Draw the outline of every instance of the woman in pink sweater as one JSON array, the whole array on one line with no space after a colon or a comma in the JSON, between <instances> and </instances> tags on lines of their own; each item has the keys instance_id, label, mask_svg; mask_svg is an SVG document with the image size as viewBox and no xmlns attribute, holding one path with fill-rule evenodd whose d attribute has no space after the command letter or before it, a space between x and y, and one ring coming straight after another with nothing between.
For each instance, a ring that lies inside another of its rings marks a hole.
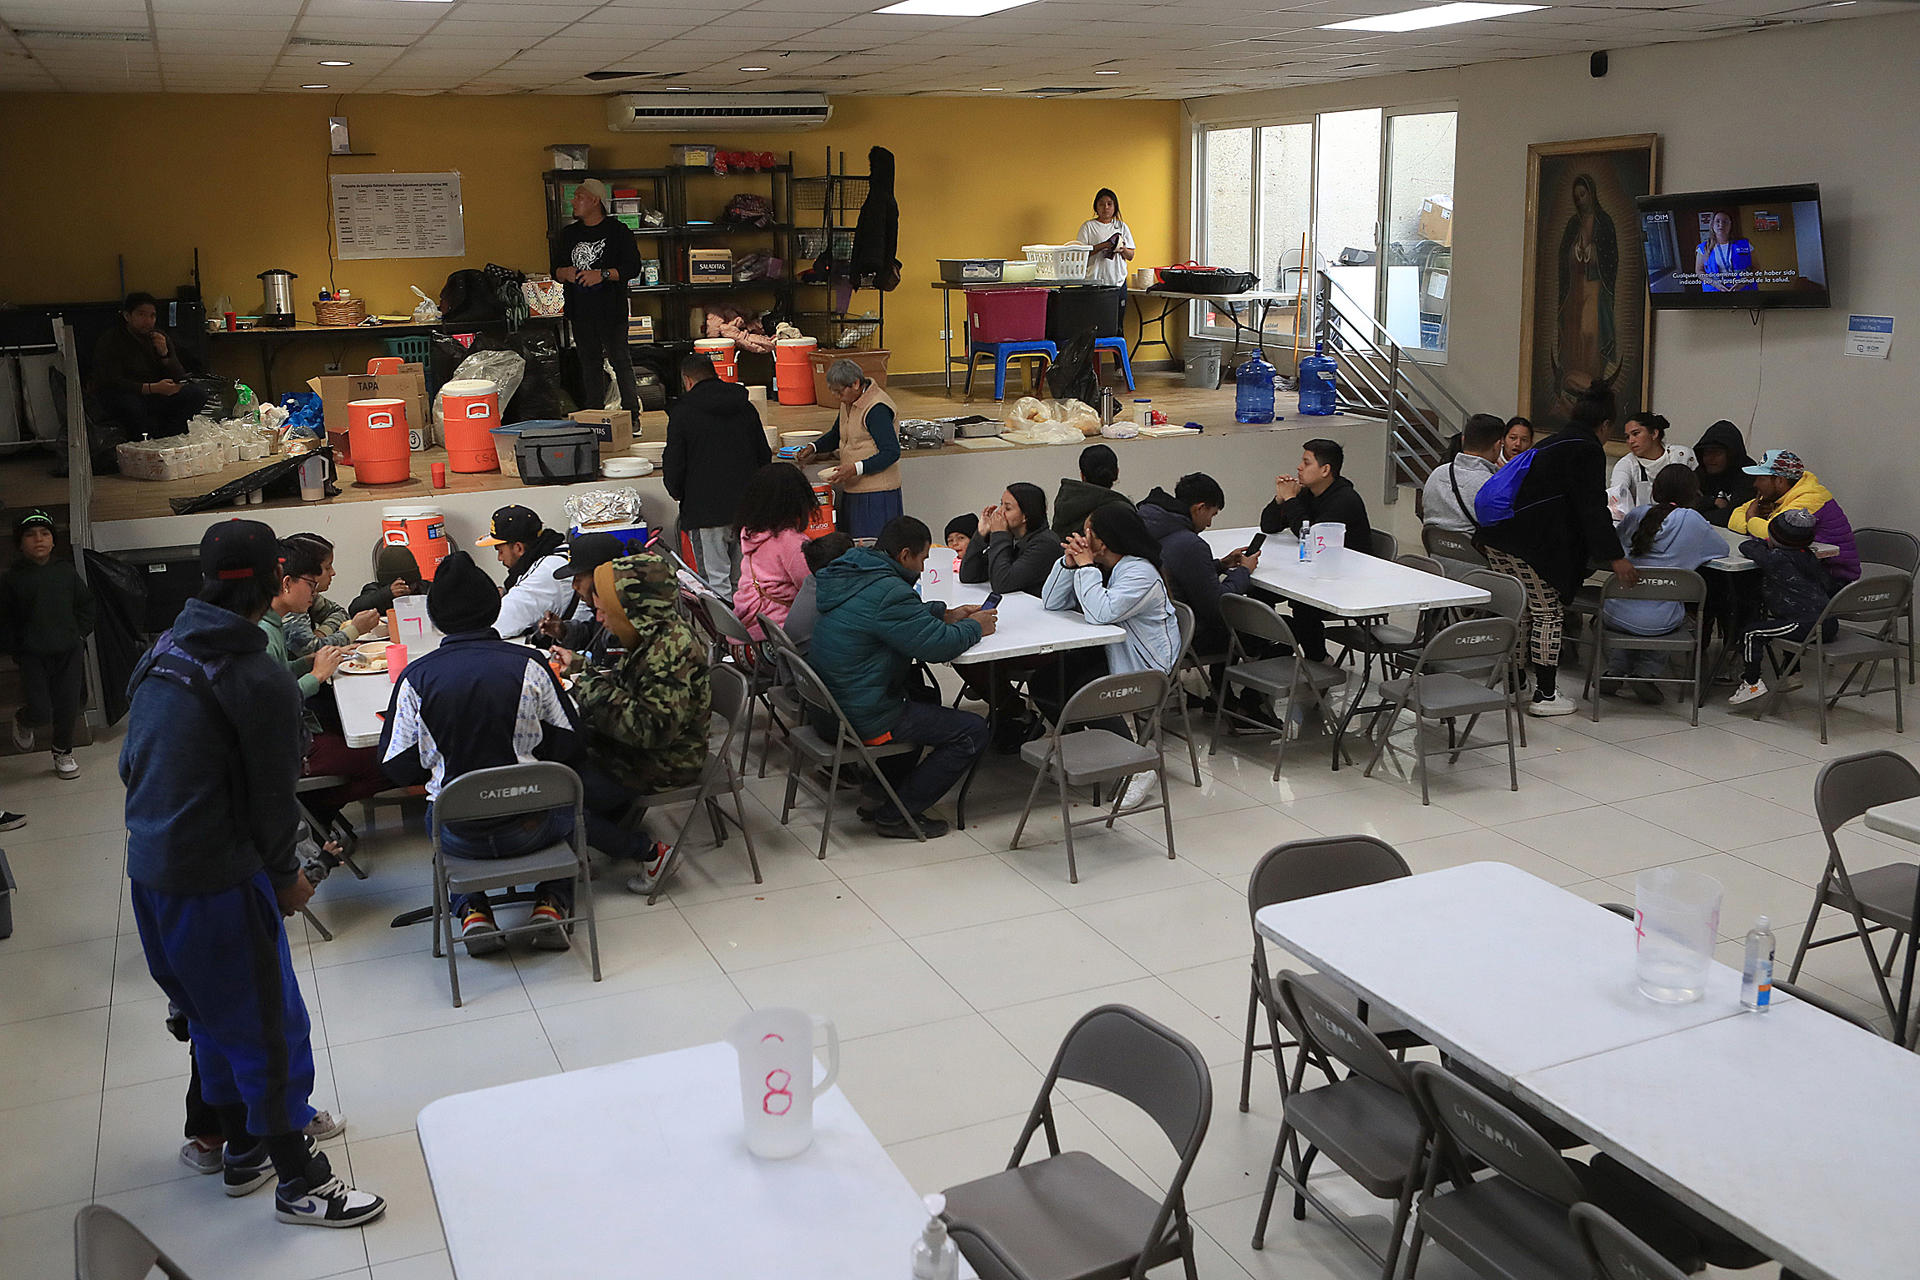
<instances>
[{"instance_id":1,"label":"woman in pink sweater","mask_svg":"<svg viewBox=\"0 0 1920 1280\"><path fill-rule=\"evenodd\" d=\"M739 518L743 554L739 583L734 596L735 612L756 638L764 638L757 619L765 617L783 625L800 586L809 574L803 552L806 540L804 533L815 515L817 499L803 472L791 463L775 461L759 469L747 484L741 500Z\"/></svg>"}]
</instances>

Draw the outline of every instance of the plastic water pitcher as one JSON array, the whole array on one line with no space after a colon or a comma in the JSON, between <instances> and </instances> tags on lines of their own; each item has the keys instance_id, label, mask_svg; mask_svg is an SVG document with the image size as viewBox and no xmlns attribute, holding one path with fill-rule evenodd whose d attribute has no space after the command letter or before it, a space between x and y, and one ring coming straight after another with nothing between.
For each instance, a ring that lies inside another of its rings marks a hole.
<instances>
[{"instance_id":1,"label":"plastic water pitcher","mask_svg":"<svg viewBox=\"0 0 1920 1280\"><path fill-rule=\"evenodd\" d=\"M813 1140L813 1101L834 1084L840 1066L837 1029L831 1020L796 1009L775 1007L753 1011L737 1020L726 1036L738 1055L746 1143L750 1153L765 1159L784 1159L803 1153ZM825 1028L828 1058L824 1077L815 1082L814 1040L816 1028Z\"/></svg>"},{"instance_id":2,"label":"plastic water pitcher","mask_svg":"<svg viewBox=\"0 0 1920 1280\"><path fill-rule=\"evenodd\" d=\"M1338 576L1344 555L1344 539L1346 527L1342 522L1324 521L1310 524L1302 541L1313 578L1332 578Z\"/></svg>"},{"instance_id":3,"label":"plastic water pitcher","mask_svg":"<svg viewBox=\"0 0 1920 1280\"><path fill-rule=\"evenodd\" d=\"M1641 994L1656 1002L1677 1004L1695 1001L1704 996L1717 936L1723 893L1722 885L1712 877L1671 866L1640 871L1635 878L1635 926L1637 987Z\"/></svg>"},{"instance_id":4,"label":"plastic water pitcher","mask_svg":"<svg viewBox=\"0 0 1920 1280\"><path fill-rule=\"evenodd\" d=\"M1259 350L1255 350L1249 358L1236 372L1236 395L1235 418L1239 423L1271 423L1274 419L1274 403L1273 384L1275 370Z\"/></svg>"},{"instance_id":5,"label":"plastic water pitcher","mask_svg":"<svg viewBox=\"0 0 1920 1280\"><path fill-rule=\"evenodd\" d=\"M1324 354L1323 345L1316 344L1316 353L1299 361L1298 410L1300 415L1313 416L1333 415L1337 412L1336 374L1337 362Z\"/></svg>"}]
</instances>

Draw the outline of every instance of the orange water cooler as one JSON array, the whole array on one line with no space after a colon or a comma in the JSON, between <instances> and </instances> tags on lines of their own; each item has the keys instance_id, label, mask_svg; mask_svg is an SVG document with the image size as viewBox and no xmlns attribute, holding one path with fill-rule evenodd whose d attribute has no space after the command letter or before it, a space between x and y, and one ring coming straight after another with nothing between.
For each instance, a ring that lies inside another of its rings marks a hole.
<instances>
[{"instance_id":1,"label":"orange water cooler","mask_svg":"<svg viewBox=\"0 0 1920 1280\"><path fill-rule=\"evenodd\" d=\"M429 505L395 505L382 508L382 545L405 546L411 550L425 580L432 580L439 565L451 551L442 512L436 507Z\"/></svg>"},{"instance_id":2,"label":"orange water cooler","mask_svg":"<svg viewBox=\"0 0 1920 1280\"><path fill-rule=\"evenodd\" d=\"M411 452L405 399L381 398L352 401L348 404L351 461L358 483L373 485L401 483L410 479Z\"/></svg>"},{"instance_id":3,"label":"orange water cooler","mask_svg":"<svg viewBox=\"0 0 1920 1280\"><path fill-rule=\"evenodd\" d=\"M497 385L489 380L464 379L447 382L441 390L444 441L451 470L459 474L499 471L499 460L491 432L501 422Z\"/></svg>"},{"instance_id":4,"label":"orange water cooler","mask_svg":"<svg viewBox=\"0 0 1920 1280\"><path fill-rule=\"evenodd\" d=\"M695 340L694 346L697 354L705 355L713 362L717 376L725 382L739 382L737 359L738 353L737 345L732 338L701 338Z\"/></svg>"},{"instance_id":5,"label":"orange water cooler","mask_svg":"<svg viewBox=\"0 0 1920 1280\"><path fill-rule=\"evenodd\" d=\"M792 406L815 404L815 390L811 364L811 358L818 344L816 338L806 337L794 339L779 339L775 347L775 379L778 403Z\"/></svg>"}]
</instances>

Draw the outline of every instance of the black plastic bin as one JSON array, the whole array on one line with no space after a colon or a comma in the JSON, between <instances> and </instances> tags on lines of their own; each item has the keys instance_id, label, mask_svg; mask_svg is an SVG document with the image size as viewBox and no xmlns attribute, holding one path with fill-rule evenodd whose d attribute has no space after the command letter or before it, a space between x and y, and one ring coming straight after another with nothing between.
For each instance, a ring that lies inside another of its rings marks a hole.
<instances>
[{"instance_id":1,"label":"black plastic bin","mask_svg":"<svg viewBox=\"0 0 1920 1280\"><path fill-rule=\"evenodd\" d=\"M1060 345L1090 328L1096 338L1121 336L1121 313L1124 285L1077 285L1050 290L1046 331L1049 339Z\"/></svg>"}]
</instances>

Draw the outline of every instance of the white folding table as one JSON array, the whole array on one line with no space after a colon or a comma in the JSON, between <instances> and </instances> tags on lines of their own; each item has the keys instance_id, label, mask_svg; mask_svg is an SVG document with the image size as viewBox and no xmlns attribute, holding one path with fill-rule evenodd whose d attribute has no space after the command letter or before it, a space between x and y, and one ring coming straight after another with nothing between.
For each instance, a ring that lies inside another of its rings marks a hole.
<instances>
[{"instance_id":1,"label":"white folding table","mask_svg":"<svg viewBox=\"0 0 1920 1280\"><path fill-rule=\"evenodd\" d=\"M836 1085L815 1101L813 1145L791 1160L760 1160L745 1148L736 1055L726 1043L711 1044L446 1097L421 1110L417 1128L455 1274L462 1280L516 1280L552 1276L660 1278L779 1276L797 1280L898 1280L926 1218L918 1195Z\"/></svg>"},{"instance_id":2,"label":"white folding table","mask_svg":"<svg viewBox=\"0 0 1920 1280\"><path fill-rule=\"evenodd\" d=\"M357 674L342 671L337 673L332 683L345 741L350 748L363 748L377 746L381 735L383 717L391 698L393 684L386 671Z\"/></svg>"},{"instance_id":3,"label":"white folding table","mask_svg":"<svg viewBox=\"0 0 1920 1280\"><path fill-rule=\"evenodd\" d=\"M1870 829L1909 841L1920 842L1920 796L1867 809L1863 815L1864 825Z\"/></svg>"},{"instance_id":4,"label":"white folding table","mask_svg":"<svg viewBox=\"0 0 1920 1280\"><path fill-rule=\"evenodd\" d=\"M1489 591L1350 549L1342 551L1335 576L1315 576L1312 565L1298 560L1299 539L1291 533L1268 535L1251 581L1267 590L1338 617L1373 617L1401 611L1487 604L1492 599ZM1216 559L1249 545L1259 528L1210 529L1202 535Z\"/></svg>"}]
</instances>

